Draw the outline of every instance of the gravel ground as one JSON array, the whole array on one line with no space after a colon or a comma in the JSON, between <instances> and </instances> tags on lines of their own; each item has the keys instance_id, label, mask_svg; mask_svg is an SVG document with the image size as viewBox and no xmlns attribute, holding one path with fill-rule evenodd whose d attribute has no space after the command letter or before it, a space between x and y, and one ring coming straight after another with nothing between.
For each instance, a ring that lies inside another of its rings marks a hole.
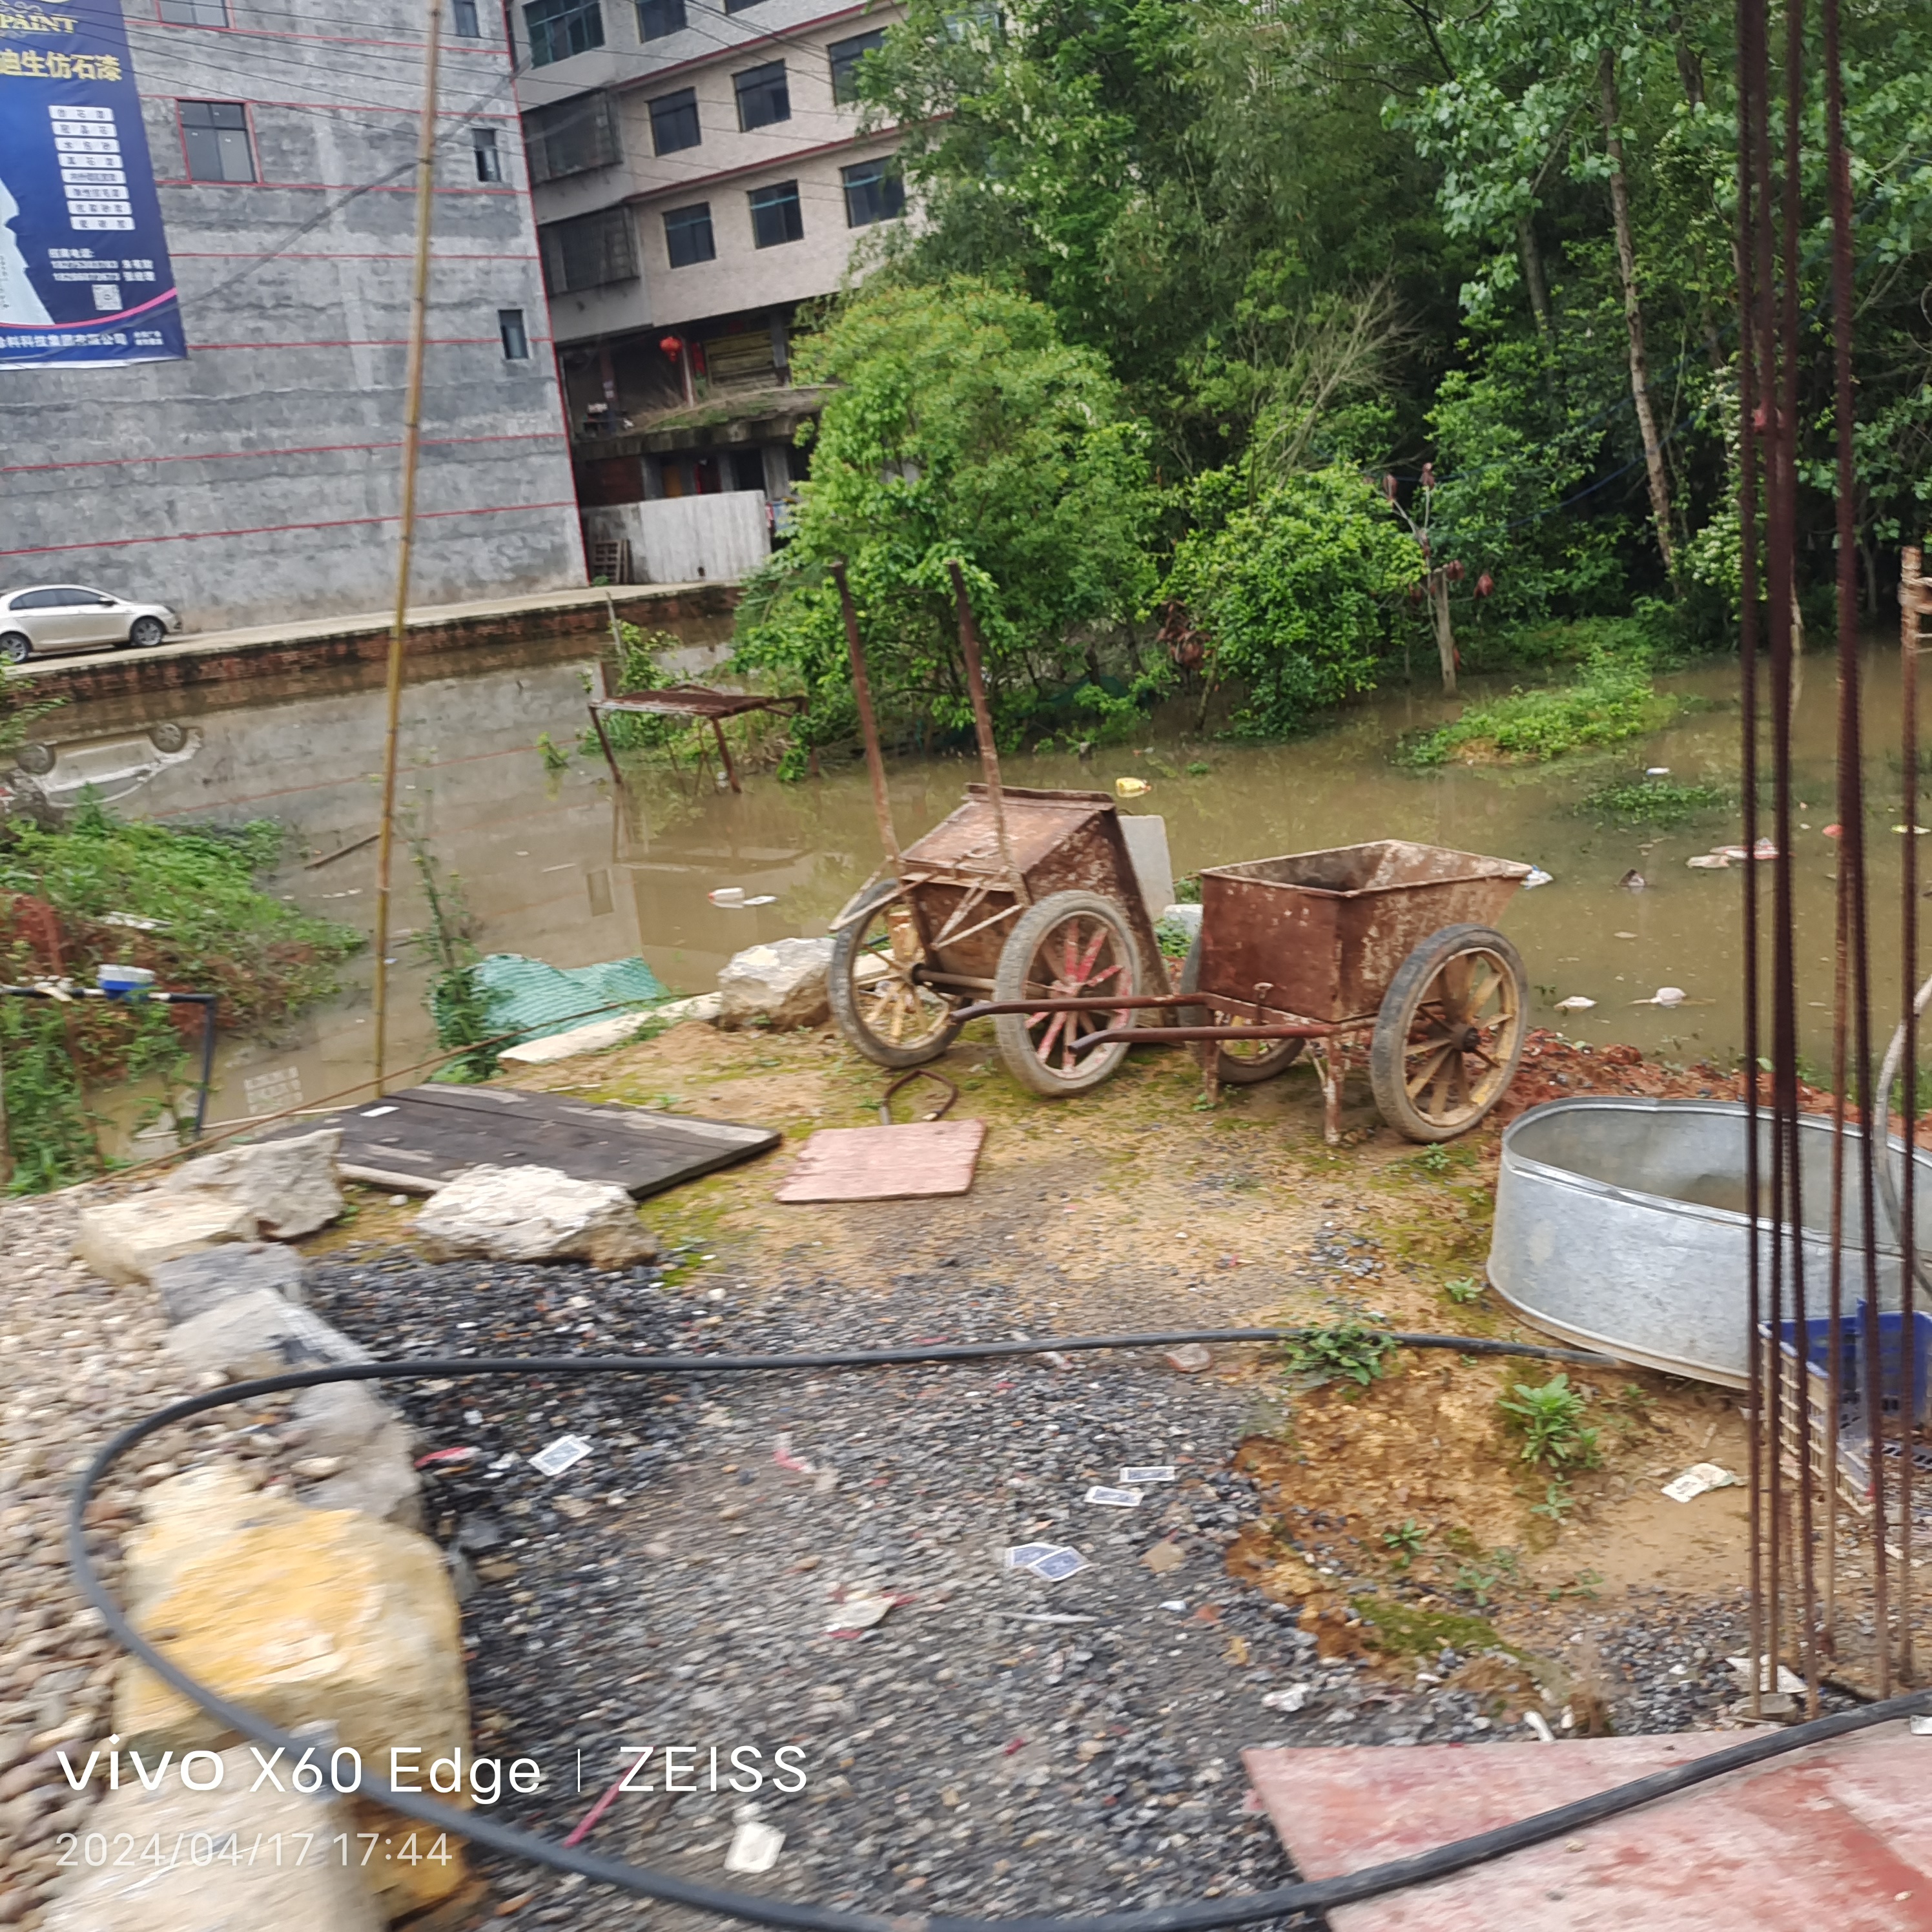
<instances>
[{"instance_id":1,"label":"gravel ground","mask_svg":"<svg viewBox=\"0 0 1932 1932\"><path fill-rule=\"evenodd\" d=\"M1256 1508L1250 1485L1223 1466L1254 1418L1250 1392L1125 1353L976 1366L556 1384L519 1380L391 1387L430 1442L482 1453L437 1484L434 1526L480 1572L465 1616L479 1748L538 1760L545 1787L498 1815L560 1838L646 1747L691 1746L695 1792L663 1791L655 1754L589 1834L590 1845L688 1877L878 1912L1079 1912L1240 1893L1289 1882L1294 1874L1266 1821L1249 1810L1238 1754L1251 1745L1476 1741L1502 1734L1484 1691L1440 1682L1475 1660L1445 1651L1412 1683L1316 1650L1294 1617L1225 1574L1224 1549ZM821 1276L783 1280L754 1294L706 1275L448 1264L372 1253L310 1270L317 1308L380 1354L646 1349L773 1352L1012 1337L1008 1293L969 1264L860 1288ZM1736 1695L1721 1660L1741 1642L1732 1612L1660 1597L1654 1614L1573 1606L1570 1635L1594 1641L1619 1730L1708 1725ZM496 1885L536 1921L596 1929L686 1917L521 1868L496 1869ZM731 1878L723 1865L736 1825L753 1816L786 1834L769 1876ZM795 1745L802 1790L728 1790L732 1748L748 1746L768 1777L780 1745ZM1005 1567L1007 1547L1034 1540L1074 1546L1090 1567L1057 1583ZM1146 1486L1139 1507L1110 1509L1083 1498L1131 1463L1173 1464L1177 1480ZM1356 1284L1376 1265L1359 1243L1325 1232L1310 1265ZM526 1459L563 1434L586 1438L592 1453L560 1478L543 1478ZM883 1597L892 1606L872 1628L838 1632L842 1605Z\"/></svg>"}]
</instances>

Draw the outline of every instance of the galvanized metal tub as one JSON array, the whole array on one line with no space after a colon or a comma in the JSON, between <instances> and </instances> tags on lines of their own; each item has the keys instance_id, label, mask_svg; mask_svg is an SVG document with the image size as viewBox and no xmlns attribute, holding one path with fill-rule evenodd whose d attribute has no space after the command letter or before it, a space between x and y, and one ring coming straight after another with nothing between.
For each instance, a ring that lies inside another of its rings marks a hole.
<instances>
[{"instance_id":1,"label":"galvanized metal tub","mask_svg":"<svg viewBox=\"0 0 1932 1932\"><path fill-rule=\"evenodd\" d=\"M1645 1366L1736 1388L1747 1386L1748 1352L1746 1114L1741 1102L1582 1096L1537 1106L1514 1121L1504 1134L1488 1276L1499 1295L1530 1324L1559 1338ZM1808 1312L1827 1311L1833 1132L1828 1117L1804 1116L1799 1131L1803 1273ZM1856 1129L1845 1130L1843 1297L1848 1312L1864 1296ZM1900 1252L1880 1210L1878 1301L1885 1310L1900 1306ZM1921 1150L1913 1161L1922 1252L1932 1240L1932 1156ZM1770 1175L1770 1123L1760 1118L1760 1190ZM1902 1162L1903 1142L1891 1138L1891 1159Z\"/></svg>"}]
</instances>

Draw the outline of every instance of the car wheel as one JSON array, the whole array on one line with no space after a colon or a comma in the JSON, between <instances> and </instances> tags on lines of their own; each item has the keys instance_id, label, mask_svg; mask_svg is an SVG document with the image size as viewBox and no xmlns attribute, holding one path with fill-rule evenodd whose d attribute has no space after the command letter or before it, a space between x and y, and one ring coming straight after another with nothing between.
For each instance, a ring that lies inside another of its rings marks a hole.
<instances>
[{"instance_id":1,"label":"car wheel","mask_svg":"<svg viewBox=\"0 0 1932 1932\"><path fill-rule=\"evenodd\" d=\"M10 632L0 635L0 662L16 664L24 663L32 658L33 652L32 640L23 633Z\"/></svg>"},{"instance_id":2,"label":"car wheel","mask_svg":"<svg viewBox=\"0 0 1932 1932\"><path fill-rule=\"evenodd\" d=\"M152 616L144 616L136 620L130 628L129 642L136 648L151 647L160 643L166 635L166 627L160 620Z\"/></svg>"}]
</instances>

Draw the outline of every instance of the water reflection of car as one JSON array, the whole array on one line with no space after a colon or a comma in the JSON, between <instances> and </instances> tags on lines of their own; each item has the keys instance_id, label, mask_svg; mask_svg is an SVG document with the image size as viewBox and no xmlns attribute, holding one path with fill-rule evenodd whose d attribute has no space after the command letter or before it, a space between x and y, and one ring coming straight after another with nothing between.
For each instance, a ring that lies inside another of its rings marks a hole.
<instances>
[{"instance_id":1,"label":"water reflection of car","mask_svg":"<svg viewBox=\"0 0 1932 1932\"><path fill-rule=\"evenodd\" d=\"M101 803L113 804L140 789L166 769L194 758L202 746L202 732L168 719L141 731L127 731L56 740L32 740L14 748L11 770L0 770L0 817L20 816L52 825L89 795ZM48 722L50 727L62 721L58 712Z\"/></svg>"},{"instance_id":2,"label":"water reflection of car","mask_svg":"<svg viewBox=\"0 0 1932 1932\"><path fill-rule=\"evenodd\" d=\"M33 586L0 596L0 662L18 664L37 655L104 646L152 646L183 628L181 615L163 604L133 602L92 588L70 585Z\"/></svg>"}]
</instances>

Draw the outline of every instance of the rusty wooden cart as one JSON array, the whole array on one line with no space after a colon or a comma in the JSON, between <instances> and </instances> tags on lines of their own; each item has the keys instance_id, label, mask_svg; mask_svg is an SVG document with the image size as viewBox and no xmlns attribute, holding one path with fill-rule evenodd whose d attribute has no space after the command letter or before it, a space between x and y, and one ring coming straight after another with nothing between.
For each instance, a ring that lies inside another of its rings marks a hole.
<instances>
[{"instance_id":1,"label":"rusty wooden cart","mask_svg":"<svg viewBox=\"0 0 1932 1932\"><path fill-rule=\"evenodd\" d=\"M1324 1086L1326 1136L1337 1142L1341 1083L1352 1052L1366 1039L1370 1084L1382 1116L1405 1137L1424 1143L1452 1138L1480 1121L1508 1088L1522 1053L1528 984L1516 947L1490 924L1532 870L1523 864L1402 841L1387 840L1203 870L1201 928L1175 991L1120 998L1057 995L1042 975L1024 988L955 1012L954 1024L988 1016L1043 1039L1056 1020L1083 1029L1071 1049L1076 1056L1122 1052L1131 1044L1188 1043L1198 1051L1210 1092L1222 1081L1246 1083L1273 1077L1307 1050ZM1182 1024L1150 1034L1138 1022L1177 1010Z\"/></svg>"},{"instance_id":2,"label":"rusty wooden cart","mask_svg":"<svg viewBox=\"0 0 1932 1932\"><path fill-rule=\"evenodd\" d=\"M950 817L902 850L892 825L859 625L842 572L836 573L844 608L850 668L886 861L834 919L829 996L837 1025L854 1048L882 1066L909 1069L938 1058L958 1034L961 1011L977 995L1010 1003L1038 988L1060 997L1135 996L1167 984L1157 941L1114 801L1105 793L1010 788L1002 784L983 689L977 633L964 584L955 570L961 637L984 776ZM1107 1078L1129 1050L1124 1041L1086 1051L1081 1042L1101 1023L1051 1015L1036 1025L1018 1010L1003 1008L994 1030L1003 1061L1033 1091L1056 1096L1080 1092ZM1102 1010L1126 1019L1131 1009L1103 1001Z\"/></svg>"}]
</instances>

